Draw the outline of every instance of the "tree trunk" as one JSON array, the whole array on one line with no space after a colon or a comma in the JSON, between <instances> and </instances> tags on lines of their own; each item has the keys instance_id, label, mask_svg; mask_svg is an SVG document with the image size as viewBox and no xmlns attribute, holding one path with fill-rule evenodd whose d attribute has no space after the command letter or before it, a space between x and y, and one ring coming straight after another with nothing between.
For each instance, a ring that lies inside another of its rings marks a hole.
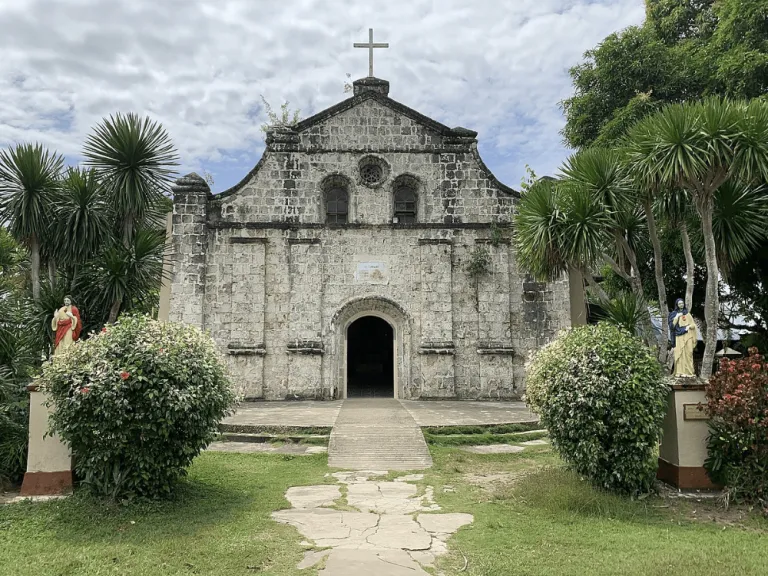
<instances>
[{"instance_id":1,"label":"tree trunk","mask_svg":"<svg viewBox=\"0 0 768 576\"><path fill-rule=\"evenodd\" d=\"M661 364L666 366L668 349L669 329L666 319L667 313L667 297L663 274L663 257L650 198L644 198L643 205L645 211L648 229L654 253L655 275L659 301L662 340L660 344L658 357Z\"/></svg>"},{"instance_id":2,"label":"tree trunk","mask_svg":"<svg viewBox=\"0 0 768 576\"><path fill-rule=\"evenodd\" d=\"M130 247L133 234L133 216L130 214L126 214L123 219L122 228L122 236L123 244L126 249L129 249Z\"/></svg>"},{"instance_id":3,"label":"tree trunk","mask_svg":"<svg viewBox=\"0 0 768 576\"><path fill-rule=\"evenodd\" d=\"M48 269L49 283L52 289L54 288L56 283L56 276L57 272L56 265L55 261L53 259L49 259L47 265Z\"/></svg>"},{"instance_id":4,"label":"tree trunk","mask_svg":"<svg viewBox=\"0 0 768 576\"><path fill-rule=\"evenodd\" d=\"M32 292L34 301L39 301L40 297L40 248L38 239L35 233L30 237L30 255Z\"/></svg>"},{"instance_id":5,"label":"tree trunk","mask_svg":"<svg viewBox=\"0 0 768 576\"><path fill-rule=\"evenodd\" d=\"M108 319L108 323L113 324L115 323L119 313L121 306L121 299L116 299L111 306Z\"/></svg>"},{"instance_id":6,"label":"tree trunk","mask_svg":"<svg viewBox=\"0 0 768 576\"><path fill-rule=\"evenodd\" d=\"M686 284L685 305L690 312L692 308L692 302L695 278L694 277L694 261L692 253L691 245L686 223L683 221L680 225L681 238L686 262Z\"/></svg>"},{"instance_id":7,"label":"tree trunk","mask_svg":"<svg viewBox=\"0 0 768 576\"><path fill-rule=\"evenodd\" d=\"M619 233L616 234L620 249L619 252L624 254L629 264L629 268L628 281L633 292L639 297L644 298L644 293L641 280L639 276L640 273L635 253L624 236Z\"/></svg>"},{"instance_id":8,"label":"tree trunk","mask_svg":"<svg viewBox=\"0 0 768 576\"><path fill-rule=\"evenodd\" d=\"M611 301L608 295L603 288L599 285L591 274L585 268L580 268L579 270L587 284L587 288L595 294L601 301L606 302Z\"/></svg>"},{"instance_id":9,"label":"tree trunk","mask_svg":"<svg viewBox=\"0 0 768 576\"><path fill-rule=\"evenodd\" d=\"M719 293L718 289L719 273L716 255L716 248L712 225L712 198L701 201L699 206L707 267L707 278L706 295L704 308L706 325L705 347L700 376L703 380L707 380L711 376L717 343L717 335L719 308Z\"/></svg>"}]
</instances>

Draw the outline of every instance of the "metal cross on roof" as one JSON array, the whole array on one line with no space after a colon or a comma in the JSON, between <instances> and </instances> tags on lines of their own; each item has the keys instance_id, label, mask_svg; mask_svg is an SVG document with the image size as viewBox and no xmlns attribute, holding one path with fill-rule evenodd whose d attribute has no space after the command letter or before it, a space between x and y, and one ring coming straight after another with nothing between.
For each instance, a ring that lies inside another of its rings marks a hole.
<instances>
[{"instance_id":1,"label":"metal cross on roof","mask_svg":"<svg viewBox=\"0 0 768 576\"><path fill-rule=\"evenodd\" d=\"M354 43L352 47L359 48L369 48L369 72L368 76L373 78L373 48L388 48L390 44L386 43L374 43L373 38L373 30L371 27L369 30L369 39L368 43Z\"/></svg>"}]
</instances>

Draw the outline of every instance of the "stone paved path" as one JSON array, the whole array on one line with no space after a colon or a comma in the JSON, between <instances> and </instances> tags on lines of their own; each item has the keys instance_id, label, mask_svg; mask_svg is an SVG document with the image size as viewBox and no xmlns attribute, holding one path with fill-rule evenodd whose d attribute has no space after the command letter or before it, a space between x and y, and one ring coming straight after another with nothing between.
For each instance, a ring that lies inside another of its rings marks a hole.
<instances>
[{"instance_id":1,"label":"stone paved path","mask_svg":"<svg viewBox=\"0 0 768 576\"><path fill-rule=\"evenodd\" d=\"M420 426L451 426L492 425L514 423L538 423L538 416L529 411L524 402L493 401L447 400L443 401L431 400L427 401L411 400L401 401L404 406Z\"/></svg>"},{"instance_id":2,"label":"stone paved path","mask_svg":"<svg viewBox=\"0 0 768 576\"><path fill-rule=\"evenodd\" d=\"M330 467L354 470L417 470L431 467L432 459L420 428L414 419L397 399L346 399L342 406L331 434L328 450Z\"/></svg>"},{"instance_id":3,"label":"stone paved path","mask_svg":"<svg viewBox=\"0 0 768 576\"><path fill-rule=\"evenodd\" d=\"M426 487L422 493L414 483L423 480L422 474L413 474L390 481L375 480L386 473L373 471L334 472L337 484L288 488L285 496L292 505L291 509L274 512L272 516L276 521L296 527L305 539L304 545L311 547L297 568L303 569L325 563L318 576L430 576L422 567L433 566L436 557L448 551L447 539L461 527L472 523L473 515L460 513L436 514L441 509L434 501L432 487Z\"/></svg>"},{"instance_id":4,"label":"stone paved path","mask_svg":"<svg viewBox=\"0 0 768 576\"><path fill-rule=\"evenodd\" d=\"M481 401L459 400L431 401L401 400L400 402L420 426L475 425L485 425L528 422L537 422L538 418L528 410L524 402L502 401ZM244 402L239 405L236 414L223 420L222 423L231 427L320 427L333 427L344 400L334 401L270 401Z\"/></svg>"}]
</instances>

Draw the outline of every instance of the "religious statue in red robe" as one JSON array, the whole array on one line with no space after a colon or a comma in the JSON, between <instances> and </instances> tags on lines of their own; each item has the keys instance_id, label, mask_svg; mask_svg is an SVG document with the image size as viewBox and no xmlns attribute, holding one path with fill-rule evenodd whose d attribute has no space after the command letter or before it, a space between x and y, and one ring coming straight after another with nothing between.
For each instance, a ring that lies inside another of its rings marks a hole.
<instances>
[{"instance_id":1,"label":"religious statue in red robe","mask_svg":"<svg viewBox=\"0 0 768 576\"><path fill-rule=\"evenodd\" d=\"M70 296L64 297L64 305L55 312L51 325L52 330L56 331L54 354L61 353L70 347L74 342L78 340L82 327L82 323L78 308L72 305Z\"/></svg>"}]
</instances>

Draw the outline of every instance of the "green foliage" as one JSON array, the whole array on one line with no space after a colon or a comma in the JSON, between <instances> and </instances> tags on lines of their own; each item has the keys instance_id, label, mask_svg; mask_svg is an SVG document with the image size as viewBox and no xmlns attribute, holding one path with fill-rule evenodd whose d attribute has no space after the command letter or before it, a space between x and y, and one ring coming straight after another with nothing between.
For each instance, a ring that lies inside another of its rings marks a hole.
<instances>
[{"instance_id":1,"label":"green foliage","mask_svg":"<svg viewBox=\"0 0 768 576\"><path fill-rule=\"evenodd\" d=\"M44 365L40 383L50 392L55 409L51 425L72 448L78 473L92 493L111 499L129 499L133 497L165 497L171 494L176 480L183 475L194 457L215 438L219 420L231 410L235 399L221 359L211 338L192 326L157 322L142 316L123 316L116 324L74 347L67 354L56 356Z\"/></svg>"},{"instance_id":2,"label":"green foliage","mask_svg":"<svg viewBox=\"0 0 768 576\"><path fill-rule=\"evenodd\" d=\"M0 223L7 222L11 233L17 240L26 243L33 237L42 238L51 222L51 207L53 198L59 186L59 178L63 164L63 158L55 153L51 153L39 144L20 144L0 152Z\"/></svg>"},{"instance_id":3,"label":"green foliage","mask_svg":"<svg viewBox=\"0 0 768 576\"><path fill-rule=\"evenodd\" d=\"M601 323L595 326L579 327L560 335L557 339L534 354L527 371L526 399L530 407L541 415L542 424L548 429L553 445L563 458L576 472L585 476L597 486L613 491L634 495L647 492L653 487L656 470L656 452L666 407L667 388L662 379L661 368L650 349L629 333L609 324Z\"/></svg>"},{"instance_id":4,"label":"green foliage","mask_svg":"<svg viewBox=\"0 0 768 576\"><path fill-rule=\"evenodd\" d=\"M103 188L94 169L87 170L69 167L61 183L60 192L57 196L55 210L57 217L54 224L53 241L53 253L62 267L71 268L94 257L108 239L110 234L110 215Z\"/></svg>"},{"instance_id":5,"label":"green foliage","mask_svg":"<svg viewBox=\"0 0 768 576\"><path fill-rule=\"evenodd\" d=\"M96 126L85 142L83 154L86 166L94 168L106 196L106 200L114 214L122 242L127 247L136 230L136 225L143 223L155 216L159 205L177 165L178 156L173 144L163 126L147 117L142 118L132 113L125 114L117 113Z\"/></svg>"},{"instance_id":6,"label":"green foliage","mask_svg":"<svg viewBox=\"0 0 768 576\"><path fill-rule=\"evenodd\" d=\"M25 293L25 266L24 250L12 238L5 228L0 227L0 485L7 481L16 482L21 479L26 465L29 396L25 387L34 368L39 362L39 354L36 358L36 344L30 329L31 304Z\"/></svg>"},{"instance_id":7,"label":"green foliage","mask_svg":"<svg viewBox=\"0 0 768 576\"><path fill-rule=\"evenodd\" d=\"M112 322L117 318L111 316L110 308L115 301L127 304L127 308L136 307L147 304L156 294L162 279L163 256L165 249L165 235L164 231L141 228L134 235L127 249L117 242L101 252L99 257L91 260L83 275L84 285L83 292L93 309L110 313L108 321Z\"/></svg>"},{"instance_id":8,"label":"green foliage","mask_svg":"<svg viewBox=\"0 0 768 576\"><path fill-rule=\"evenodd\" d=\"M738 360L721 359L720 369L707 383L708 409L711 417L708 441L708 458L705 465L711 477L717 482L726 486L730 497L737 501L755 502L768 514L768 364L756 348L750 348L746 357Z\"/></svg>"},{"instance_id":9,"label":"green foliage","mask_svg":"<svg viewBox=\"0 0 768 576\"><path fill-rule=\"evenodd\" d=\"M538 279L552 280L567 270L567 263L562 244L563 228L562 222L565 216L560 207L560 192L555 181L539 181L522 197L514 218L515 228L514 239L518 260L522 268Z\"/></svg>"},{"instance_id":10,"label":"green foliage","mask_svg":"<svg viewBox=\"0 0 768 576\"><path fill-rule=\"evenodd\" d=\"M643 297L629 291L621 291L609 300L600 304L600 311L594 315L598 319L618 327L647 341L654 337L652 328L649 324L648 303Z\"/></svg>"},{"instance_id":11,"label":"green foliage","mask_svg":"<svg viewBox=\"0 0 768 576\"><path fill-rule=\"evenodd\" d=\"M468 275L475 281L482 276L491 272L491 257L488 249L478 245L471 253L466 267Z\"/></svg>"},{"instance_id":12,"label":"green foliage","mask_svg":"<svg viewBox=\"0 0 768 576\"><path fill-rule=\"evenodd\" d=\"M599 266L606 256L622 253L626 248L617 244L618 233L623 232L626 237L626 227L630 220L626 215L628 208L626 185L617 153L608 150L592 149L569 157L561 168L562 180L538 180L521 199L515 217L515 242L519 262L524 270L540 280L553 280L573 267L586 275Z\"/></svg>"},{"instance_id":13,"label":"green foliage","mask_svg":"<svg viewBox=\"0 0 768 576\"><path fill-rule=\"evenodd\" d=\"M768 5L767 0L646 0L646 23L610 35L585 54L585 61L570 69L575 94L561 103L567 119L563 134L568 144L575 148L587 147L598 141L602 145L614 144L621 133L616 124L625 124L628 118L637 119L665 104L694 100L714 94L746 99L760 97L768 93L768 27L765 16Z\"/></svg>"},{"instance_id":14,"label":"green foliage","mask_svg":"<svg viewBox=\"0 0 768 576\"><path fill-rule=\"evenodd\" d=\"M728 279L731 268L736 264L745 260L764 244L768 238L768 202L766 202L767 192L765 187L746 186L742 183L731 180L720 186L715 195L713 218L713 228L717 249L717 259L724 277Z\"/></svg>"},{"instance_id":15,"label":"green foliage","mask_svg":"<svg viewBox=\"0 0 768 576\"><path fill-rule=\"evenodd\" d=\"M261 100L268 118L268 121L264 123L260 126L261 131L266 134L268 130L274 127L291 127L297 124L301 117L300 108L291 112L288 100L281 104L279 113L275 112L269 102L261 94ZM346 84L345 89L346 92Z\"/></svg>"},{"instance_id":16,"label":"green foliage","mask_svg":"<svg viewBox=\"0 0 768 576\"><path fill-rule=\"evenodd\" d=\"M466 271L474 288L475 296L475 306L479 309L479 281L481 277L491 273L492 267L491 255L488 249L482 246L476 246L470 254L469 260L466 265Z\"/></svg>"},{"instance_id":17,"label":"green foliage","mask_svg":"<svg viewBox=\"0 0 768 576\"><path fill-rule=\"evenodd\" d=\"M531 188L539 179L536 174L534 170L527 164L525 166L525 176L521 180L520 186L521 190L521 194L527 193Z\"/></svg>"}]
</instances>

